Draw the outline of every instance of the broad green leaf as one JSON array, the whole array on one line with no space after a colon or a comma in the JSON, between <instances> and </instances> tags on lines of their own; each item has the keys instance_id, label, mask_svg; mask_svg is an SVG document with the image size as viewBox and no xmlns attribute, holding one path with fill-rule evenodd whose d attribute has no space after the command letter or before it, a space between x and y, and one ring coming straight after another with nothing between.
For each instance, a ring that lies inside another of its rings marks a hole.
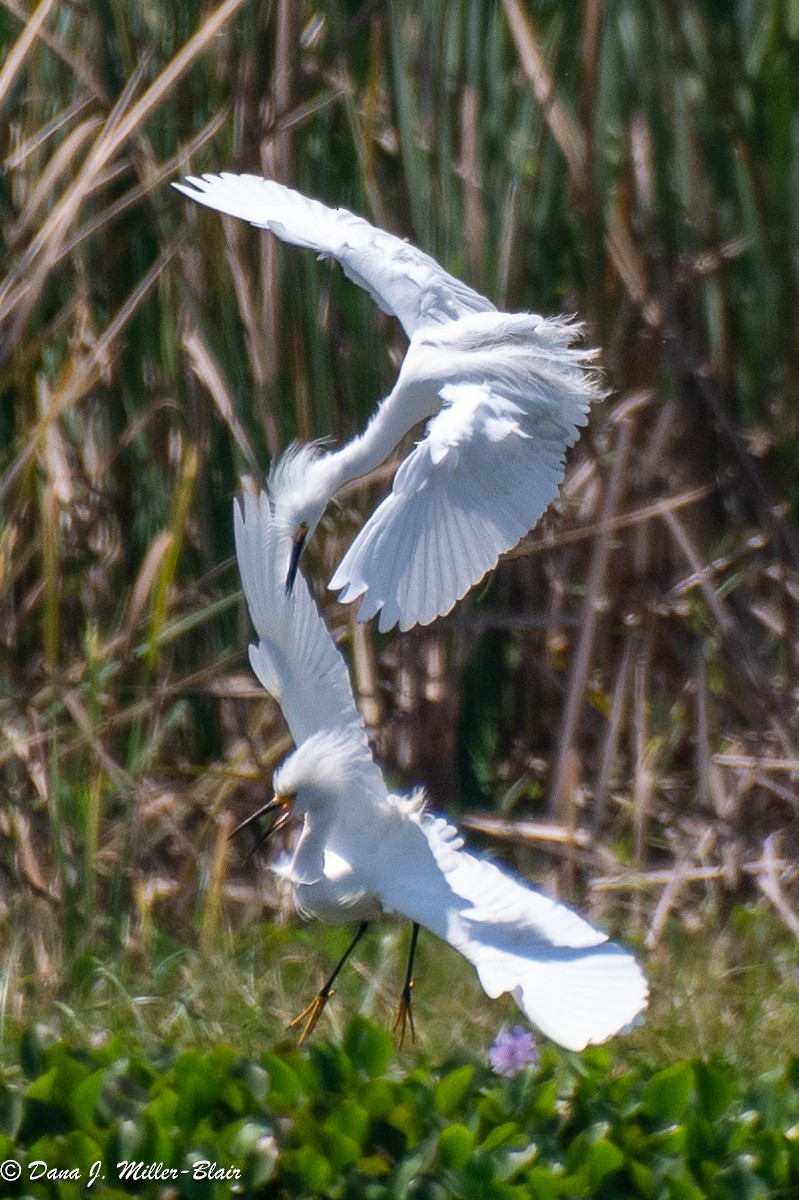
<instances>
[{"instance_id":1,"label":"broad green leaf","mask_svg":"<svg viewBox=\"0 0 799 1200\"><path fill-rule=\"evenodd\" d=\"M378 1079L369 1083L360 1094L360 1100L365 1111L372 1117L382 1117L388 1112L396 1101L396 1088L389 1081Z\"/></svg>"},{"instance_id":2,"label":"broad green leaf","mask_svg":"<svg viewBox=\"0 0 799 1200\"><path fill-rule=\"evenodd\" d=\"M592 1144L588 1147L585 1158L595 1184L599 1185L606 1176L618 1170L623 1166L625 1157L623 1151L610 1140L603 1138Z\"/></svg>"},{"instance_id":3,"label":"broad green leaf","mask_svg":"<svg viewBox=\"0 0 799 1200\"><path fill-rule=\"evenodd\" d=\"M710 1062L697 1061L693 1067L696 1083L699 1106L704 1116L710 1120L717 1120L731 1104L737 1092L735 1074L729 1064L714 1060Z\"/></svg>"},{"instance_id":4,"label":"broad green leaf","mask_svg":"<svg viewBox=\"0 0 799 1200\"><path fill-rule=\"evenodd\" d=\"M550 1167L542 1165L535 1165L527 1172L526 1179L531 1200L556 1200L564 1194L560 1186L562 1179L562 1172L554 1172Z\"/></svg>"},{"instance_id":5,"label":"broad green leaf","mask_svg":"<svg viewBox=\"0 0 799 1200\"><path fill-rule=\"evenodd\" d=\"M54 1067L30 1084L26 1091L26 1096L31 1099L43 1101L47 1102L52 1101L56 1087L57 1075L57 1068Z\"/></svg>"},{"instance_id":6,"label":"broad green leaf","mask_svg":"<svg viewBox=\"0 0 799 1200\"><path fill-rule=\"evenodd\" d=\"M454 1070L442 1078L437 1085L435 1093L435 1106L437 1111L443 1115L449 1115L461 1102L467 1093L474 1074L474 1065L465 1065Z\"/></svg>"},{"instance_id":7,"label":"broad green leaf","mask_svg":"<svg viewBox=\"0 0 799 1200\"><path fill-rule=\"evenodd\" d=\"M331 1165L322 1153L313 1146L307 1145L297 1150L286 1152L284 1161L287 1171L298 1176L307 1190L312 1193L324 1193L329 1187L334 1175Z\"/></svg>"},{"instance_id":8,"label":"broad green leaf","mask_svg":"<svg viewBox=\"0 0 799 1200\"><path fill-rule=\"evenodd\" d=\"M391 1168L386 1159L381 1154L372 1154L359 1159L357 1164L357 1170L362 1173L376 1178L388 1174Z\"/></svg>"},{"instance_id":9,"label":"broad green leaf","mask_svg":"<svg viewBox=\"0 0 799 1200\"><path fill-rule=\"evenodd\" d=\"M301 1091L300 1081L296 1072L275 1054L267 1053L263 1058L262 1062L269 1074L269 1099L271 1103L289 1107L297 1104Z\"/></svg>"},{"instance_id":10,"label":"broad green leaf","mask_svg":"<svg viewBox=\"0 0 799 1200\"><path fill-rule=\"evenodd\" d=\"M404 1100L393 1106L384 1118L389 1125L403 1133L407 1139L410 1146L416 1145L425 1134L425 1122L417 1107L409 1100Z\"/></svg>"},{"instance_id":11,"label":"broad green leaf","mask_svg":"<svg viewBox=\"0 0 799 1200\"><path fill-rule=\"evenodd\" d=\"M350 1166L357 1162L361 1155L361 1145L354 1139L337 1129L326 1127L322 1132L321 1143L326 1157L333 1168L338 1171Z\"/></svg>"},{"instance_id":12,"label":"broad green leaf","mask_svg":"<svg viewBox=\"0 0 799 1200\"><path fill-rule=\"evenodd\" d=\"M664 1180L667 1191L668 1200L706 1200L706 1193L694 1184L687 1180L667 1176Z\"/></svg>"},{"instance_id":13,"label":"broad green leaf","mask_svg":"<svg viewBox=\"0 0 799 1200\"><path fill-rule=\"evenodd\" d=\"M325 1123L324 1128L344 1134L360 1146L364 1144L369 1128L370 1121L369 1114L363 1106L353 1099L349 1099L342 1102Z\"/></svg>"},{"instance_id":14,"label":"broad green leaf","mask_svg":"<svg viewBox=\"0 0 799 1200\"><path fill-rule=\"evenodd\" d=\"M494 1127L486 1136L480 1144L481 1151L488 1153L517 1140L522 1138L522 1144L527 1141L527 1137L515 1122L504 1122Z\"/></svg>"},{"instance_id":15,"label":"broad green leaf","mask_svg":"<svg viewBox=\"0 0 799 1200\"><path fill-rule=\"evenodd\" d=\"M653 1075L645 1088L643 1100L643 1110L652 1119L659 1122L676 1122L682 1119L690 1102L694 1088L694 1073L692 1064L686 1062L673 1065L662 1070Z\"/></svg>"},{"instance_id":16,"label":"broad green leaf","mask_svg":"<svg viewBox=\"0 0 799 1200\"><path fill-rule=\"evenodd\" d=\"M95 1110L100 1093L106 1080L106 1072L98 1069L81 1082L72 1092L69 1103L70 1108L77 1125L85 1130L95 1124Z\"/></svg>"},{"instance_id":17,"label":"broad green leaf","mask_svg":"<svg viewBox=\"0 0 799 1200\"><path fill-rule=\"evenodd\" d=\"M344 1048L354 1064L365 1071L371 1078L375 1078L384 1072L395 1052L391 1036L359 1015L354 1015L347 1028L344 1041Z\"/></svg>"},{"instance_id":18,"label":"broad green leaf","mask_svg":"<svg viewBox=\"0 0 799 1200\"><path fill-rule=\"evenodd\" d=\"M470 1159L474 1150L474 1135L468 1128L461 1124L455 1123L450 1125L442 1131L439 1141L439 1155L442 1168L448 1168L457 1169L463 1167Z\"/></svg>"}]
</instances>

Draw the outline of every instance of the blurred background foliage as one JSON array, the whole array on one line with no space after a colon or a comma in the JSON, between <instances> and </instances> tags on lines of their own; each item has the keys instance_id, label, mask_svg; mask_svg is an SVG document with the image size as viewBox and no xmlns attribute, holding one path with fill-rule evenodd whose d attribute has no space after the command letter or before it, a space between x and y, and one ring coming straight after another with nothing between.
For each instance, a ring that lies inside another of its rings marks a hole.
<instances>
[{"instance_id":1,"label":"blurred background foliage","mask_svg":"<svg viewBox=\"0 0 799 1200\"><path fill-rule=\"evenodd\" d=\"M671 921L720 923L730 903L760 898L798 935L797 853L799 540L797 533L799 157L799 4L794 0L450 0L245 0L164 2L0 0L2 171L0 178L0 820L2 824L3 1014L21 1018L42 985L62 996L109 954L134 967L191 946L209 950L281 901L261 861L227 839L235 823L264 801L271 768L289 746L278 710L256 688L244 656L250 633L233 560L231 502L242 474L262 475L293 437L351 438L390 387L403 352L402 332L333 266L190 204L167 185L187 173L224 170L266 173L411 239L507 309L577 313L602 352L609 393L571 456L561 499L513 555L445 620L405 635L377 636L318 586L329 624L349 659L362 710L388 774L401 787L425 783L435 803L482 833L493 851L656 952ZM385 470L330 509L304 563L314 580L325 580L391 477Z\"/></svg>"}]
</instances>

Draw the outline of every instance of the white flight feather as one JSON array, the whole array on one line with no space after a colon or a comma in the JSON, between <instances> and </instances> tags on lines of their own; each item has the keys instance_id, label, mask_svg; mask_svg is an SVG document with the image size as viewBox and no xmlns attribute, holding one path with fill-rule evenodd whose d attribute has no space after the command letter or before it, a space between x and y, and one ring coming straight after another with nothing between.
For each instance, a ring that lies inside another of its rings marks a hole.
<instances>
[{"instance_id":1,"label":"white flight feather","mask_svg":"<svg viewBox=\"0 0 799 1200\"><path fill-rule=\"evenodd\" d=\"M322 729L347 728L366 750L367 743L344 663L319 616L304 579L298 574L294 591L295 607L285 593L285 565L291 544L272 517L268 495L264 491L257 498L247 486L241 504L234 504L234 531L240 574L252 620L260 640L250 647L250 662L263 687L278 701L296 745L301 745L310 735Z\"/></svg>"},{"instance_id":2,"label":"white flight feather","mask_svg":"<svg viewBox=\"0 0 799 1200\"><path fill-rule=\"evenodd\" d=\"M375 227L346 209L333 209L279 183L256 176L225 173L187 178L184 184L173 184L179 191L206 206L268 230L287 243L315 250L318 254L336 259L351 280L366 290L383 311L397 316L410 338L418 328L451 321L467 313L495 309L491 302L445 271L433 258L396 236Z\"/></svg>"}]
</instances>

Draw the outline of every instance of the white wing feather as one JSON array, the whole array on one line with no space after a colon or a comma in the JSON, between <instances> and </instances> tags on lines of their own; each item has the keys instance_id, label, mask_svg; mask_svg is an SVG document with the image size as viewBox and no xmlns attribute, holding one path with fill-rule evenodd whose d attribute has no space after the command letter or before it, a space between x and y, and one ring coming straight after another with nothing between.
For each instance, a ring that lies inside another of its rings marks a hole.
<instances>
[{"instance_id":1,"label":"white wing feather","mask_svg":"<svg viewBox=\"0 0 799 1200\"><path fill-rule=\"evenodd\" d=\"M646 1005L649 988L635 957L568 908L525 886L496 865L463 851L457 832L442 819L426 815L413 825L406 825L402 853L403 871L384 872L381 899L386 910L401 913L446 941L474 965L484 989L491 998L509 992L525 1015L553 1040L574 1051L603 1042L630 1024Z\"/></svg>"},{"instance_id":2,"label":"white wing feather","mask_svg":"<svg viewBox=\"0 0 799 1200\"><path fill-rule=\"evenodd\" d=\"M313 250L338 260L348 277L367 291L383 311L397 316L409 337L420 327L450 322L468 313L495 310L490 301L444 270L433 258L401 239L376 227L345 209L333 209L274 181L251 175L221 174L187 178L185 184L173 184L179 191L206 206L271 231L283 241Z\"/></svg>"},{"instance_id":3,"label":"white wing feather","mask_svg":"<svg viewBox=\"0 0 799 1200\"><path fill-rule=\"evenodd\" d=\"M441 392L445 407L428 423L427 434L397 470L391 493L373 513L340 564L331 581L331 588L344 589L339 599L346 603L364 594L358 618L365 621L380 611L379 629L384 632L398 622L401 630L428 623L446 612L532 528L555 497L564 474L566 449L577 440L579 426L584 425L591 396L587 389L564 392L555 399L544 391L535 396L505 395L489 384L446 384Z\"/></svg>"},{"instance_id":4,"label":"white wing feather","mask_svg":"<svg viewBox=\"0 0 799 1200\"><path fill-rule=\"evenodd\" d=\"M368 744L354 700L345 663L331 638L303 577L298 573L291 597L285 591L285 569L290 541L273 520L266 492L257 498L246 488L242 506L234 502L234 526L237 556L246 600L260 642L250 647L250 663L263 686L280 705L297 747L320 730L352 729L352 736Z\"/></svg>"}]
</instances>

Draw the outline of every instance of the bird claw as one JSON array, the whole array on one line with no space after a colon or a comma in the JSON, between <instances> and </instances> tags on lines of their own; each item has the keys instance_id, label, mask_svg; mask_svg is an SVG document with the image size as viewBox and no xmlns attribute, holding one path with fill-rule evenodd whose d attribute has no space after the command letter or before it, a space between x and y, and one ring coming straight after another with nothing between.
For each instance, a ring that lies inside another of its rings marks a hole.
<instances>
[{"instance_id":1,"label":"bird claw","mask_svg":"<svg viewBox=\"0 0 799 1200\"><path fill-rule=\"evenodd\" d=\"M394 1031L398 1036L399 1048L403 1047L407 1030L410 1029L411 1041L415 1042L416 1036L411 1004L412 998L411 990L413 986L413 980L403 988L394 1022Z\"/></svg>"},{"instance_id":2,"label":"bird claw","mask_svg":"<svg viewBox=\"0 0 799 1200\"><path fill-rule=\"evenodd\" d=\"M305 1022L304 1027L299 1038L299 1045L303 1045L310 1036L323 1012L329 999L335 992L331 991L322 991L316 995L310 1004L294 1019L289 1024L288 1028L295 1028Z\"/></svg>"}]
</instances>

